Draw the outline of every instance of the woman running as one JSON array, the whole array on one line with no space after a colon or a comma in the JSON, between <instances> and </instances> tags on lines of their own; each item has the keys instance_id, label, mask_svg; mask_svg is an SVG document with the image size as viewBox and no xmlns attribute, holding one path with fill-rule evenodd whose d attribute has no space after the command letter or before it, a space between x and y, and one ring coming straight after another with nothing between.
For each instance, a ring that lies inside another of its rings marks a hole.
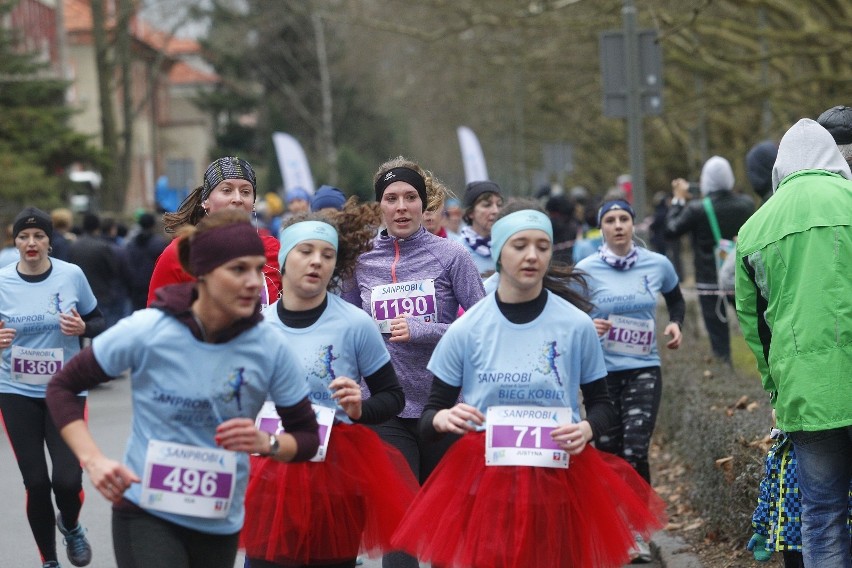
<instances>
[{"instance_id":1,"label":"woman running","mask_svg":"<svg viewBox=\"0 0 852 568\"><path fill-rule=\"evenodd\" d=\"M83 502L82 471L78 460L60 436L56 425L50 416L45 401L46 385L56 372L65 366L80 350L80 337L93 337L105 329L106 324L85 276L78 266L50 257L53 224L48 213L28 206L16 216L13 225L14 242L20 259L0 270L0 408L5 427L26 488L26 514L44 566L54 568L59 566L56 548L56 527L64 536L67 555L73 566L86 566L91 562L92 551L79 518ZM85 411L87 392L81 392L68 401L82 416ZM50 457L52 472L48 470L45 447ZM59 514L54 511L51 495L55 496Z\"/></svg>"},{"instance_id":2,"label":"woman running","mask_svg":"<svg viewBox=\"0 0 852 568\"><path fill-rule=\"evenodd\" d=\"M421 226L423 213L438 195L430 175L416 163L400 156L381 165L374 178L374 187L385 227L374 240L373 249L360 255L353 275L344 282L342 297L370 314L382 334L405 395L405 407L401 413L383 423L373 426L382 439L401 451L419 482L424 482L456 437L449 436L437 442L425 442L418 433L417 424L428 397L431 376L425 367L438 341L452 322L457 319L460 307L468 309L484 296L481 278L469 254L456 242L433 235ZM392 554L383 559L384 567L416 566L416 560Z\"/></svg>"},{"instance_id":3,"label":"woman running","mask_svg":"<svg viewBox=\"0 0 852 568\"><path fill-rule=\"evenodd\" d=\"M238 157L229 156L216 159L206 169L202 185L194 189L181 204L177 212L164 214L164 225L166 233L173 233L183 226L196 226L201 219L215 212L228 209L240 210L254 215L257 198L256 175L250 163ZM185 271L179 259L176 240L172 240L157 260L149 285L147 304L149 308L156 299L156 291L165 285L193 281L192 276ZM280 276L278 262L279 241L263 229L257 231L262 239L266 261L263 271L265 277L260 292L262 306L268 305L278 298L280 286Z\"/></svg>"},{"instance_id":4,"label":"woman running","mask_svg":"<svg viewBox=\"0 0 852 568\"><path fill-rule=\"evenodd\" d=\"M280 461L303 461L315 455L318 446L317 425L308 397L301 366L272 324L263 321L258 305L265 261L264 246L244 211L223 211L205 218L195 227L187 227L178 238L178 253L185 270L197 281L165 287L153 309L139 310L100 336L57 375L48 387L47 402L61 433L83 465L96 489L113 504L113 542L118 568L162 566L173 568L233 568L244 515L243 499L248 479L249 452ZM131 430L123 463L102 455L73 401L77 392L108 380L130 368L133 403ZM269 395L287 433L267 434L255 427L255 417Z\"/></svg>"},{"instance_id":5,"label":"woman running","mask_svg":"<svg viewBox=\"0 0 852 568\"><path fill-rule=\"evenodd\" d=\"M586 274L593 307L591 314L598 333L602 338L607 370L608 389L620 418L614 426L601 434L596 447L624 458L650 484L648 453L661 398L662 382L659 355L656 344L656 323L657 293L663 294L669 314L669 323L665 326L664 334L672 338L665 344L668 349L678 349L682 339L681 329L685 312L685 304L673 265L666 257L634 244L634 213L630 204L622 200L605 202L599 209L598 222L604 241L597 255L588 256L576 265L576 269Z\"/></svg>"},{"instance_id":6,"label":"woman running","mask_svg":"<svg viewBox=\"0 0 852 568\"><path fill-rule=\"evenodd\" d=\"M587 444L600 432L605 431L616 416L606 390L604 359L594 325L585 312L590 306L571 286L581 282L579 274L552 265L552 224L544 213L521 203L506 208L493 228L493 250L501 276L498 288L454 323L440 341L428 366L435 377L430 398L419 424L423 437L464 433L464 437L452 447L416 498L394 538L394 544L435 566L486 568L497 566L600 567L621 566L628 562L634 530L646 535L664 525L664 503L624 461L596 450ZM578 394L581 390L587 416L581 420ZM455 403L460 392L465 403Z\"/></svg>"},{"instance_id":7,"label":"woman running","mask_svg":"<svg viewBox=\"0 0 852 568\"><path fill-rule=\"evenodd\" d=\"M404 408L404 396L382 337L371 319L362 310L327 292L339 278L350 273L359 254L371 246L376 226L370 223L371 212L350 202L344 211L298 217L281 232L282 298L263 312L286 335L285 342L300 356L307 373L309 397L331 434L326 445L323 441L316 461L289 465L254 458L246 503L247 515L242 539L252 568L280 566L329 566L342 568L354 566L359 550L376 555L389 548L390 538L419 487L400 452L381 441L377 434L362 424L377 424L394 417ZM363 402L360 385L363 379L372 395Z\"/></svg>"}]
</instances>

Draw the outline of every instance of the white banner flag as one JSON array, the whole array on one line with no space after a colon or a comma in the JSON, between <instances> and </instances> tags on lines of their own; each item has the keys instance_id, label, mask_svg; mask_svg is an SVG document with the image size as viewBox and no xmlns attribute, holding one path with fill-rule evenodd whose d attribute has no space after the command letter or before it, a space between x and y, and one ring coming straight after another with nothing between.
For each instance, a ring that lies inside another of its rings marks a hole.
<instances>
[{"instance_id":1,"label":"white banner flag","mask_svg":"<svg viewBox=\"0 0 852 568\"><path fill-rule=\"evenodd\" d=\"M463 126L457 127L457 133L461 150L466 184L475 181L489 180L485 161L481 147L475 134L470 128Z\"/></svg>"},{"instance_id":2,"label":"white banner flag","mask_svg":"<svg viewBox=\"0 0 852 568\"><path fill-rule=\"evenodd\" d=\"M313 178L304 152L298 141L287 133L275 132L272 137L279 165L282 175L285 191L299 187L304 189L313 196L315 190Z\"/></svg>"}]
</instances>

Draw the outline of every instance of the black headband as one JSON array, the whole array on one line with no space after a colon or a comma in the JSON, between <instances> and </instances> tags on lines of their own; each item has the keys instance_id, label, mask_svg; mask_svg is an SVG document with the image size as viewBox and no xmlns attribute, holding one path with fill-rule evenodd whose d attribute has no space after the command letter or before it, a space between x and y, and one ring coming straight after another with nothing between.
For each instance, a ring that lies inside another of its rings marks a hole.
<instances>
[{"instance_id":1,"label":"black headband","mask_svg":"<svg viewBox=\"0 0 852 568\"><path fill-rule=\"evenodd\" d=\"M376 200L381 202L384 191L391 184L395 182L400 181L407 183L415 188L421 200L423 211L425 211L427 204L427 195L425 179L416 171L406 167L397 167L389 170L380 176L375 183L375 188Z\"/></svg>"}]
</instances>

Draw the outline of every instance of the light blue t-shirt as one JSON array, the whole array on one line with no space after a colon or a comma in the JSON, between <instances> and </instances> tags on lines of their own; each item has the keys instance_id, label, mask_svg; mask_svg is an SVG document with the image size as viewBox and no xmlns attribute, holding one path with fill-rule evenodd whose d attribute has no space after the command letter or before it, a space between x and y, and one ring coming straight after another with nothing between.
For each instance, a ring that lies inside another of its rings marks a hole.
<instances>
[{"instance_id":1,"label":"light blue t-shirt","mask_svg":"<svg viewBox=\"0 0 852 568\"><path fill-rule=\"evenodd\" d=\"M657 305L657 293L669 293L678 283L678 278L672 263L664 256L644 248L638 247L638 258L636 264L628 270L620 271L605 263L597 253L585 258L577 264L575 268L586 273L594 308L590 315L594 318L608 319L613 314L655 322ZM659 365L660 361L656 343L656 336L651 340L651 351L647 354L627 354L604 350L608 371L618 371Z\"/></svg>"},{"instance_id":2,"label":"light blue t-shirt","mask_svg":"<svg viewBox=\"0 0 852 568\"><path fill-rule=\"evenodd\" d=\"M308 397L302 367L287 345L287 340L273 324L264 321L225 343L215 344L198 341L184 324L158 309L148 309L135 312L93 340L93 355L106 374L116 376L126 369L131 371L133 421L123 463L141 477L145 470L145 460L149 441L156 440L216 449L215 430L221 422L238 417L255 419L268 395L277 406L293 406ZM249 457L247 453L236 452L237 476L231 508L226 518L216 519L193 517L148 509L149 513L179 525L211 534L233 534L241 529L244 517L244 496L248 479ZM140 506L141 485L136 483L124 494L128 500Z\"/></svg>"},{"instance_id":3,"label":"light blue t-shirt","mask_svg":"<svg viewBox=\"0 0 852 568\"><path fill-rule=\"evenodd\" d=\"M45 398L46 384L29 384L12 379L12 346L18 346L33 349L52 349L61 348L65 364L80 351L80 337L61 334L59 313L69 313L74 307L81 316L91 313L97 306L97 301L82 270L78 266L56 259L51 259L52 268L48 277L39 282L27 282L17 273L17 262L0 268L0 319L5 327L16 329L16 334L11 345L2 351L0 362L0 393L17 394L37 398Z\"/></svg>"},{"instance_id":4,"label":"light blue t-shirt","mask_svg":"<svg viewBox=\"0 0 852 568\"><path fill-rule=\"evenodd\" d=\"M306 328L293 328L285 326L277 314L278 301L263 310L263 316L285 334L287 344L299 359L306 373L305 378L311 403L334 409L336 419L348 423L353 422L332 397L328 385L336 378L342 376L350 378L360 384L362 377L372 375L391 360L382 337L372 319L362 310L334 295L328 294L328 305L316 323Z\"/></svg>"},{"instance_id":5,"label":"light blue t-shirt","mask_svg":"<svg viewBox=\"0 0 852 568\"><path fill-rule=\"evenodd\" d=\"M489 294L450 326L438 344L427 367L438 378L450 385L461 386L464 401L485 413L488 407L501 405L520 406L568 407L572 409L574 422L580 420L578 396L580 385L602 378L607 374L599 340L592 321L585 313L548 291L547 303L542 313L534 321L524 324L515 324L506 319L497 306L495 294Z\"/></svg>"},{"instance_id":6,"label":"light blue t-shirt","mask_svg":"<svg viewBox=\"0 0 852 568\"><path fill-rule=\"evenodd\" d=\"M4 267L8 265L13 263L17 263L20 259L20 254L17 248L12 246L0 249L0 267Z\"/></svg>"}]
</instances>

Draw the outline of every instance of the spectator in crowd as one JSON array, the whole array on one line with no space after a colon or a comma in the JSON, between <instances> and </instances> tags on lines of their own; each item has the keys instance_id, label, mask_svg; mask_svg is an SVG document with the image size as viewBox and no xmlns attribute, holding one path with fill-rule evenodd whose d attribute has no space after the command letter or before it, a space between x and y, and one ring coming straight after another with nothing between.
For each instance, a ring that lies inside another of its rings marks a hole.
<instances>
[{"instance_id":1,"label":"spectator in crowd","mask_svg":"<svg viewBox=\"0 0 852 568\"><path fill-rule=\"evenodd\" d=\"M98 306L103 314L108 328L127 314L127 292L128 276L126 270L126 265L118 255L114 247L106 240L100 237L101 220L97 214L85 213L83 221L83 234L72 243L70 249L70 261L82 269L98 301Z\"/></svg>"},{"instance_id":2,"label":"spectator in crowd","mask_svg":"<svg viewBox=\"0 0 852 568\"><path fill-rule=\"evenodd\" d=\"M690 232L692 238L696 285L699 295L699 301L705 326L709 336L713 354L719 360L730 363L731 358L730 337L727 314L727 301L733 297L719 290L714 250L716 243L707 212L707 207L712 207L723 239L733 240L741 227L754 211L754 203L750 198L733 192L735 180L730 163L724 157L712 156L703 166L699 183L702 199L693 199L687 202L690 197L688 182L680 177L672 181L674 196L667 217L665 235L671 239Z\"/></svg>"},{"instance_id":3,"label":"spectator in crowd","mask_svg":"<svg viewBox=\"0 0 852 568\"><path fill-rule=\"evenodd\" d=\"M149 284L157 260L167 245L166 240L155 231L155 218L150 212L144 212L139 215L138 221L139 231L128 243L126 247L127 258L130 269L130 294L133 311L146 308Z\"/></svg>"},{"instance_id":4,"label":"spectator in crowd","mask_svg":"<svg viewBox=\"0 0 852 568\"><path fill-rule=\"evenodd\" d=\"M570 264L573 263L573 247L579 228L574 215L574 204L566 195L562 194L548 198L544 207L546 212L552 223L554 236L553 245L553 260Z\"/></svg>"},{"instance_id":5,"label":"spectator in crowd","mask_svg":"<svg viewBox=\"0 0 852 568\"><path fill-rule=\"evenodd\" d=\"M446 214L445 227L449 237L458 240L461 231L463 211L459 200L455 198L451 198L446 201L445 208Z\"/></svg>"},{"instance_id":6,"label":"spectator in crowd","mask_svg":"<svg viewBox=\"0 0 852 568\"><path fill-rule=\"evenodd\" d=\"M54 229L53 238L51 244L52 249L50 256L65 261L69 261L70 255L70 244L77 237L71 231L73 224L73 214L68 208L57 208L52 210L50 214Z\"/></svg>"},{"instance_id":7,"label":"spectator in crowd","mask_svg":"<svg viewBox=\"0 0 852 568\"><path fill-rule=\"evenodd\" d=\"M773 196L740 228L736 254L736 306L744 337L755 356L763 385L776 412L777 427L790 435L796 453L802 506L802 546L806 567L849 568L852 564L848 526L848 494L852 476L852 390L849 379L849 366L852 359L852 279L852 257L848 253L852 238L849 212L852 208L852 173L831 135L814 120L801 119L782 136L772 174Z\"/></svg>"},{"instance_id":8,"label":"spectator in crowd","mask_svg":"<svg viewBox=\"0 0 852 568\"><path fill-rule=\"evenodd\" d=\"M765 140L753 146L746 155L746 174L756 194L765 202L772 194L771 174L774 163L777 156L778 146L777 142L770 140Z\"/></svg>"},{"instance_id":9,"label":"spectator in crowd","mask_svg":"<svg viewBox=\"0 0 852 568\"><path fill-rule=\"evenodd\" d=\"M346 200L345 194L338 188L322 184L315 194L310 204L310 210L313 212L322 211L328 209L338 211L342 210Z\"/></svg>"},{"instance_id":10,"label":"spectator in crowd","mask_svg":"<svg viewBox=\"0 0 852 568\"><path fill-rule=\"evenodd\" d=\"M308 191L300 187L288 189L285 195L286 210L285 217L288 218L297 214L309 212L312 196Z\"/></svg>"},{"instance_id":11,"label":"spectator in crowd","mask_svg":"<svg viewBox=\"0 0 852 568\"><path fill-rule=\"evenodd\" d=\"M832 136L842 155L848 164L852 165L852 107L844 106L835 106L825 111L818 117L817 122L827 130Z\"/></svg>"}]
</instances>

